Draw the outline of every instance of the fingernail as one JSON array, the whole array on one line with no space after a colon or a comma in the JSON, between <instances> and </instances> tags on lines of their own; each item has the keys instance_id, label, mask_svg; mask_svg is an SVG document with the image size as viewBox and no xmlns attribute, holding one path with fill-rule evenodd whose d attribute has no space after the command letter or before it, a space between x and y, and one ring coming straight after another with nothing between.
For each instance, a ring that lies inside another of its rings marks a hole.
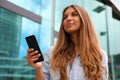
<instances>
[{"instance_id":1,"label":"fingernail","mask_svg":"<svg viewBox=\"0 0 120 80\"><path fill-rule=\"evenodd\" d=\"M35 49L31 48L32 51Z\"/></svg>"},{"instance_id":2,"label":"fingernail","mask_svg":"<svg viewBox=\"0 0 120 80\"><path fill-rule=\"evenodd\" d=\"M38 53L38 51L34 51L37 53Z\"/></svg>"}]
</instances>

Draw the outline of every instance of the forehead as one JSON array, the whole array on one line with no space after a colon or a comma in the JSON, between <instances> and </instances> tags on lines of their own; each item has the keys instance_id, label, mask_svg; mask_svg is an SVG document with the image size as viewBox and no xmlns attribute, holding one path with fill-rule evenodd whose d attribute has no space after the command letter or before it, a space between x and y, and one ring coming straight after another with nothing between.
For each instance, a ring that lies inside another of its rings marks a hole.
<instances>
[{"instance_id":1,"label":"forehead","mask_svg":"<svg viewBox=\"0 0 120 80\"><path fill-rule=\"evenodd\" d=\"M76 11L73 7L70 7L66 9L64 13L64 14L68 14L73 12L77 12Z\"/></svg>"}]
</instances>

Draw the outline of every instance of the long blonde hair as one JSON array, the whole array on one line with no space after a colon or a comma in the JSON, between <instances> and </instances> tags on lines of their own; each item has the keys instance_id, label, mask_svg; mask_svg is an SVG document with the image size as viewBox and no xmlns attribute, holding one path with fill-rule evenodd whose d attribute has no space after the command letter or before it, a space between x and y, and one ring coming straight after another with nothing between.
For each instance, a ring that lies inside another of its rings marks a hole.
<instances>
[{"instance_id":1,"label":"long blonde hair","mask_svg":"<svg viewBox=\"0 0 120 80\"><path fill-rule=\"evenodd\" d=\"M84 71L87 77L91 79L89 80L102 80L102 70L104 67L102 65L102 57L100 48L98 39L92 23L88 14L82 7L76 5L72 5L67 7L66 7L63 12L63 16L67 8L68 9L70 7L74 8L78 13L80 17L81 21L81 24L79 32L79 37L78 37L80 49L79 48L80 55L80 59L83 66ZM51 60L51 68L56 71L60 71L60 79L58 80L68 80L67 69L68 64L69 64L73 65L72 64L76 55L77 54L73 54L75 53L75 48L74 50L75 45L74 44L70 38L69 34L66 33L63 27L63 17L62 18L62 22L60 28L59 34L58 35L58 39L54 49L53 52Z\"/></svg>"}]
</instances>

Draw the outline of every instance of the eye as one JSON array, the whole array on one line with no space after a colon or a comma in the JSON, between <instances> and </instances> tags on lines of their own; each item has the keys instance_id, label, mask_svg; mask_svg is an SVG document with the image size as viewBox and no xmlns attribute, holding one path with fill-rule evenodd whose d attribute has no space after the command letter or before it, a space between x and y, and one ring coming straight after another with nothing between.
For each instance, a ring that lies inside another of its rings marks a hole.
<instances>
[{"instance_id":1,"label":"eye","mask_svg":"<svg viewBox=\"0 0 120 80\"><path fill-rule=\"evenodd\" d=\"M65 19L69 16L65 15L64 14L63 19Z\"/></svg>"},{"instance_id":2,"label":"eye","mask_svg":"<svg viewBox=\"0 0 120 80\"><path fill-rule=\"evenodd\" d=\"M73 13L72 16L78 16L78 14L77 13Z\"/></svg>"}]
</instances>

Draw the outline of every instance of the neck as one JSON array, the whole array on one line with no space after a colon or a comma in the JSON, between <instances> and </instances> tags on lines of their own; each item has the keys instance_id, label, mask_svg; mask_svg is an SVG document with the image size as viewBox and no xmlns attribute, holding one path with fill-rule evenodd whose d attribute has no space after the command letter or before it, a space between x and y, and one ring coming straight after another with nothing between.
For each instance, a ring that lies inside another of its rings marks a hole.
<instances>
[{"instance_id":1,"label":"neck","mask_svg":"<svg viewBox=\"0 0 120 80\"><path fill-rule=\"evenodd\" d=\"M78 34L72 34L71 37L72 40L75 45L75 49L78 49L79 47L78 39L79 41L78 36L79 38Z\"/></svg>"}]
</instances>

